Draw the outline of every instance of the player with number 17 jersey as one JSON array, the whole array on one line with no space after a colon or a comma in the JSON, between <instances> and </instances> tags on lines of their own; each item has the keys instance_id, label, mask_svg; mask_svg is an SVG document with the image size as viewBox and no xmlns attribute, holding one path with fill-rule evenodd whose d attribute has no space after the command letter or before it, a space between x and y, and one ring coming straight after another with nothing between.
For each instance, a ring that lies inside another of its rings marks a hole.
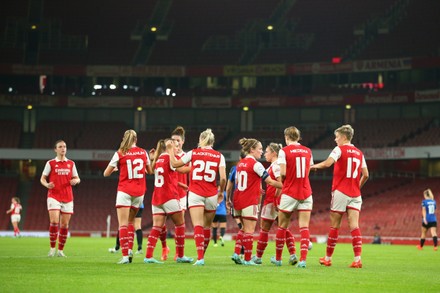
<instances>
[{"instance_id":1,"label":"player with number 17 jersey","mask_svg":"<svg viewBox=\"0 0 440 293\"><path fill-rule=\"evenodd\" d=\"M309 179L309 174L310 166L314 164L311 149L296 142L288 145L279 151L278 163L287 165L286 173L281 194L285 194L298 200L304 200L312 195L312 191Z\"/></svg>"},{"instance_id":2,"label":"player with number 17 jersey","mask_svg":"<svg viewBox=\"0 0 440 293\"><path fill-rule=\"evenodd\" d=\"M360 185L360 180L362 172L362 168L366 168L366 162L362 152L352 144L343 144L343 145L335 147L329 156L335 161L334 168L334 172L332 186L332 192L337 190L350 197L356 197L361 196Z\"/></svg>"},{"instance_id":3,"label":"player with number 17 jersey","mask_svg":"<svg viewBox=\"0 0 440 293\"><path fill-rule=\"evenodd\" d=\"M204 197L210 197L218 194L218 190L216 182L216 178L219 171L219 167L225 166L225 159L223 155L210 147L203 147L194 149L184 155L181 159L185 164L191 161L190 182L189 191Z\"/></svg>"},{"instance_id":4,"label":"player with number 17 jersey","mask_svg":"<svg viewBox=\"0 0 440 293\"><path fill-rule=\"evenodd\" d=\"M124 156L120 151L115 152L113 157L108 166L118 167L119 171L119 181L117 190L125 193L135 197L144 195L146 191L146 166L150 164L150 161L146 150L136 146L134 146L127 151Z\"/></svg>"}]
</instances>

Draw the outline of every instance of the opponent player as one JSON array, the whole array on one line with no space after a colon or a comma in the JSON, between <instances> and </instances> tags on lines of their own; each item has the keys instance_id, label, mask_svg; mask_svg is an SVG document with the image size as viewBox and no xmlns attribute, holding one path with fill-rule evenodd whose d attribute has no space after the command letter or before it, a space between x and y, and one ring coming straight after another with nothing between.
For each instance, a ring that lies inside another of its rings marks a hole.
<instances>
[{"instance_id":1,"label":"opponent player","mask_svg":"<svg viewBox=\"0 0 440 293\"><path fill-rule=\"evenodd\" d=\"M55 142L54 150L57 156L54 159L47 161L40 179L41 184L48 189L47 205L49 214L50 223L49 232L50 244L49 257L55 256L56 250L55 248L58 237L58 249L57 256L62 257L66 257L63 250L67 239L69 223L73 212L73 200L74 200L72 188L80 183L80 179L74 162L66 158L67 146L63 140L59 140Z\"/></svg>"},{"instance_id":2,"label":"opponent player","mask_svg":"<svg viewBox=\"0 0 440 293\"><path fill-rule=\"evenodd\" d=\"M422 250L424 245L427 231L429 230L433 239L434 249L436 251L438 250L437 243L438 245L437 232L437 221L435 212L436 210L436 201L434 200L434 196L430 188L424 191L424 199L422 202L422 223L420 243L421 244L416 247L420 250Z\"/></svg>"},{"instance_id":3,"label":"opponent player","mask_svg":"<svg viewBox=\"0 0 440 293\"><path fill-rule=\"evenodd\" d=\"M340 225L342 220L343 214L347 213L348 224L351 232L354 255L354 260L349 267L354 268L362 268L361 256L362 248L362 238L359 226L359 216L362 204L361 189L368 179L369 174L365 158L362 152L351 143L354 133L352 126L347 124L340 127L335 130L335 141L337 145L326 160L316 165L312 166L312 170L328 168L334 164L332 188L332 197L330 209L330 217L331 225L327 242L326 256L319 259L320 265L331 266L332 255L334 251L338 238Z\"/></svg>"},{"instance_id":4,"label":"opponent player","mask_svg":"<svg viewBox=\"0 0 440 293\"><path fill-rule=\"evenodd\" d=\"M226 215L227 217L226 200L226 192L225 190L223 200L219 203L217 208L215 214L212 225L212 237L214 244L213 246L216 247L218 246L217 241L218 237L217 236L218 228L220 228L220 235L219 239L222 247L223 245L224 247L224 240L223 238L225 234L226 230L227 220Z\"/></svg>"}]
</instances>

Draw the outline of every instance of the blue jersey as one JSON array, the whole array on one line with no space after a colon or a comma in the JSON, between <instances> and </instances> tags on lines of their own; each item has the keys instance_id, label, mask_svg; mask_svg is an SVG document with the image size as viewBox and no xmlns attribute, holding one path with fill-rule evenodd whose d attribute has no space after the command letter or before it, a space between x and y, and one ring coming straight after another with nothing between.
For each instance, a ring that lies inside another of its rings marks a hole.
<instances>
[{"instance_id":1,"label":"blue jersey","mask_svg":"<svg viewBox=\"0 0 440 293\"><path fill-rule=\"evenodd\" d=\"M216 215L227 215L226 204L226 192L224 192L224 196L223 200L218 206L216 210Z\"/></svg>"},{"instance_id":2,"label":"blue jersey","mask_svg":"<svg viewBox=\"0 0 440 293\"><path fill-rule=\"evenodd\" d=\"M236 175L236 166L233 166L230 170L228 177L228 180L232 182L234 185L234 190L236 186L235 187Z\"/></svg>"},{"instance_id":3,"label":"blue jersey","mask_svg":"<svg viewBox=\"0 0 440 293\"><path fill-rule=\"evenodd\" d=\"M422 201L422 206L425 210L426 214L426 220L428 223L437 222L435 212L436 208L436 204L435 200L431 199L426 199Z\"/></svg>"}]
</instances>

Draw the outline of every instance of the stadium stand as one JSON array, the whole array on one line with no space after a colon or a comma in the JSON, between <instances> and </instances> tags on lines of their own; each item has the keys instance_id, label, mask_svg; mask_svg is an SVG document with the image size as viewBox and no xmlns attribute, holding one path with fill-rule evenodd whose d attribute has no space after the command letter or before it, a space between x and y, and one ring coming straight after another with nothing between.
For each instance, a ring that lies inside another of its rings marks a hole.
<instances>
[{"instance_id":1,"label":"stadium stand","mask_svg":"<svg viewBox=\"0 0 440 293\"><path fill-rule=\"evenodd\" d=\"M148 19L157 1L131 1L129 6L134 8L127 10L127 4L122 2L116 3L109 3L105 1L96 1L92 2L81 0L74 3L61 3L49 1L45 1L44 18L49 22L54 23L58 22L60 26L59 31L53 32L66 36L83 36L82 40L87 43L83 51L76 49L52 50L48 49L43 51L40 60L41 64L78 64L78 60L83 64L125 65L130 64L139 45L139 40L130 40L131 32L135 29L138 22L147 22ZM113 15L119 15L116 22ZM117 13L123 10L128 13ZM99 18L99 25L95 22Z\"/></svg>"},{"instance_id":2,"label":"stadium stand","mask_svg":"<svg viewBox=\"0 0 440 293\"><path fill-rule=\"evenodd\" d=\"M355 134L353 139L353 143L361 148L377 148L395 146L399 145L409 137L414 136L422 132L425 128L429 126L432 121L431 119L419 118L414 119L406 119L402 120L398 119L376 119L360 120L353 124L355 130ZM328 138L322 140L313 147L321 149L327 149L335 147L333 132L328 132Z\"/></svg>"},{"instance_id":3,"label":"stadium stand","mask_svg":"<svg viewBox=\"0 0 440 293\"><path fill-rule=\"evenodd\" d=\"M435 16L440 14L440 3L437 1L428 1L421 5L416 1L407 1L409 5L405 12L404 19L392 30L392 26L387 33L378 34L376 38L363 52L359 57L363 59L386 58L390 58L414 56L438 56L439 52L440 35L429 33L440 30L440 25Z\"/></svg>"},{"instance_id":4,"label":"stadium stand","mask_svg":"<svg viewBox=\"0 0 440 293\"><path fill-rule=\"evenodd\" d=\"M0 120L0 138L1 136L0 144L0 148L18 148L19 146L20 141L22 124L20 122L16 121L4 120Z\"/></svg>"}]
</instances>

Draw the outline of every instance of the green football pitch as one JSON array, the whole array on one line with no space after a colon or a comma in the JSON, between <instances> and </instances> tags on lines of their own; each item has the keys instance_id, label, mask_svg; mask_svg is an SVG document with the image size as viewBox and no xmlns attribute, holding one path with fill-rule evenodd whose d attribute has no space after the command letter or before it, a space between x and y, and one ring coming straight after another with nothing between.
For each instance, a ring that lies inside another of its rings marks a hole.
<instances>
[{"instance_id":1,"label":"green football pitch","mask_svg":"<svg viewBox=\"0 0 440 293\"><path fill-rule=\"evenodd\" d=\"M48 238L18 238L0 237L0 292L176 292L299 292L440 292L440 251L433 251L432 246L427 246L420 252L415 246L381 245L364 244L362 257L363 261L363 269L348 269L353 257L351 244L338 244L333 257L333 265L329 267L320 266L318 259L325 254L325 245L315 243L308 256L306 270L288 265L288 254L286 249L283 254L283 264L280 268L270 264L270 257L275 253L274 242L270 242L263 257L263 266L244 266L233 263L230 258L233 252L233 242L226 242L224 247L213 247L211 242L205 256L205 266L193 266L189 264L177 264L172 259L174 255L174 241L168 238L168 244L171 248L170 259L161 265L143 263L144 254L135 256L131 265L116 265L121 255L108 253L108 248L114 246L114 238L94 238L74 237L68 239L65 249L67 258L47 257L49 242ZM185 252L186 256L195 257L196 253L193 239L187 239ZM161 247L159 242L154 255L160 260Z\"/></svg>"}]
</instances>

